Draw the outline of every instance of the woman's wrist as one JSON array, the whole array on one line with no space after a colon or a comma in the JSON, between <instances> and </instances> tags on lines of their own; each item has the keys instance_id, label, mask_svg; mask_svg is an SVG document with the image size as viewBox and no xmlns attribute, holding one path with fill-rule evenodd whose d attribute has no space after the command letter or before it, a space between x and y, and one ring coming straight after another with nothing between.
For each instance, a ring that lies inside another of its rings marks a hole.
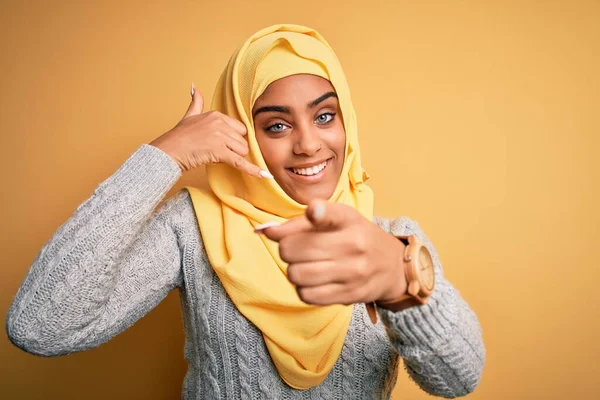
<instances>
[{"instance_id":1,"label":"woman's wrist","mask_svg":"<svg viewBox=\"0 0 600 400\"><path fill-rule=\"evenodd\" d=\"M390 304L404 297L407 292L408 284L405 273L404 251L406 246L400 240L393 236L389 235L393 240L390 241L389 254L388 258L390 261L389 265L390 273L389 285L383 292L380 297L376 302L379 306L385 308L385 304Z\"/></svg>"},{"instance_id":2,"label":"woman's wrist","mask_svg":"<svg viewBox=\"0 0 600 400\"><path fill-rule=\"evenodd\" d=\"M164 152L166 154L178 165L182 172L186 170L185 168L175 155L173 149L169 146L169 142L166 137L168 134L168 132L150 142L149 145L153 146Z\"/></svg>"}]
</instances>

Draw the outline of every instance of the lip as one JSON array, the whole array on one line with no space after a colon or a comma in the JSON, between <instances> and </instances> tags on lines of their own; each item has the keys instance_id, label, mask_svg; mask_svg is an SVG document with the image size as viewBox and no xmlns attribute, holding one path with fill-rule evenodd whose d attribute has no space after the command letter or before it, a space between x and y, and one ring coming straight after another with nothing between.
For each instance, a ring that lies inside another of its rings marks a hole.
<instances>
[{"instance_id":1,"label":"lip","mask_svg":"<svg viewBox=\"0 0 600 400\"><path fill-rule=\"evenodd\" d=\"M296 165L292 167L286 168L289 169L295 168L298 169L307 168L315 166L327 161L329 162L333 157L331 157L327 159L323 159L319 161L315 161L313 162Z\"/></svg>"},{"instance_id":2,"label":"lip","mask_svg":"<svg viewBox=\"0 0 600 400\"><path fill-rule=\"evenodd\" d=\"M296 180L303 183L317 183L321 181L324 177L326 173L331 165L333 161L333 157L326 160L314 163L307 164L303 164L303 166L296 166L293 168L307 168L313 166L318 165L326 161L326 165L318 174L308 176L304 175L300 175L293 172L291 168L286 168L286 172L292 176Z\"/></svg>"}]
</instances>

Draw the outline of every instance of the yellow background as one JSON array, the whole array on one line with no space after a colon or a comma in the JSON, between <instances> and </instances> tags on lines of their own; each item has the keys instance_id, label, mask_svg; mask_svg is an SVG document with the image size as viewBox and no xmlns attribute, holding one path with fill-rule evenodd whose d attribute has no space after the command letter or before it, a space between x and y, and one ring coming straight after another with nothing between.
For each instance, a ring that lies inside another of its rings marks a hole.
<instances>
[{"instance_id":1,"label":"yellow background","mask_svg":"<svg viewBox=\"0 0 600 400\"><path fill-rule=\"evenodd\" d=\"M271 23L288 22L309 25L319 30L336 49L349 79L358 116L364 158L376 196L376 213L387 216L408 215L418 220L440 251L447 275L480 317L488 356L481 385L468 399L597 399L600 349L598 282L600 227L599 204L600 5L593 1L494 1L209 1L114 2L17 2L0 5L0 161L2 174L0 300L0 317L4 319L10 302L39 249L101 181L108 177L136 148L171 128L187 109L191 81L209 98L218 76L234 49L251 33ZM3 331L0 338L0 397L7 399L178 399L184 372L182 326L177 293L173 293L155 310L119 337L95 350L56 359L35 358L10 345ZM429 399L402 372L394 394L396 399ZM186 175L177 186L203 181L202 171Z\"/></svg>"}]
</instances>

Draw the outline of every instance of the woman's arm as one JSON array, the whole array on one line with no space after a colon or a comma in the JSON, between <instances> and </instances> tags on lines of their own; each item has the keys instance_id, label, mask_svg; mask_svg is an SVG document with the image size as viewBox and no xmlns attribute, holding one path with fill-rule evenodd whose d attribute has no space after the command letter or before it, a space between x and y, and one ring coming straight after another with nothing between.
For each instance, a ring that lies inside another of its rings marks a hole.
<instances>
[{"instance_id":1,"label":"woman's arm","mask_svg":"<svg viewBox=\"0 0 600 400\"><path fill-rule=\"evenodd\" d=\"M169 201L156 212L155 208L181 175L180 167L166 154L151 145L143 145L123 164L119 170L96 189L92 197L79 206L72 217L63 224L39 253L14 299L7 318L6 327L9 338L18 347L33 354L47 356L62 355L99 346L130 326L154 307L174 288L181 284L180 255L177 237L169 216L181 201L181 195Z\"/></svg>"},{"instance_id":2,"label":"woman's arm","mask_svg":"<svg viewBox=\"0 0 600 400\"><path fill-rule=\"evenodd\" d=\"M385 231L395 236L405 236L414 234L422 240L431 253L435 264L436 285L433 293L427 304L413 307L398 312L394 312L380 308L379 313L385 325L392 343L404 360L407 371L412 378L423 390L434 395L450 398L466 395L474 390L481 378L485 357L485 350L482 338L481 328L474 313L449 282L444 278L441 264L436 250L416 222L406 218L392 219L375 218L375 222Z\"/></svg>"},{"instance_id":3,"label":"woman's arm","mask_svg":"<svg viewBox=\"0 0 600 400\"><path fill-rule=\"evenodd\" d=\"M161 301L169 291L181 283L180 256L176 227L190 221L174 221L170 218L179 214L171 209L185 207L185 194L177 197L153 214L154 209L183 172L208 163L224 162L256 177L270 177L268 173L245 159L249 147L243 136L247 134L244 124L219 112L202 112L204 100L200 93L192 89L192 98L184 117L176 126L147 145L142 146L113 176L99 186L94 193L56 233L40 252L11 306L6 326L9 337L14 344L31 353L42 355L60 355L97 346L124 330Z\"/></svg>"}]
</instances>

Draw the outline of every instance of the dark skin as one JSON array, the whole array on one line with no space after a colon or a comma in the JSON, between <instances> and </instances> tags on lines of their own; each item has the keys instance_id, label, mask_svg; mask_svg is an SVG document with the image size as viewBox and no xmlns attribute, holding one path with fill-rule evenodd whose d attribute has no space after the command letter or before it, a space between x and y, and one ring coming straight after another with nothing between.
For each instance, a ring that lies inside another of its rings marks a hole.
<instances>
[{"instance_id":1,"label":"dark skin","mask_svg":"<svg viewBox=\"0 0 600 400\"><path fill-rule=\"evenodd\" d=\"M310 75L295 75L273 82L256 101L253 110L254 125L258 144L268 168L281 188L292 198L301 204L307 204L312 199L329 199L336 187L343 167L345 148L345 132L334 88L329 81L319 77ZM303 175L293 172L305 169L326 165L317 175Z\"/></svg>"},{"instance_id":2,"label":"dark skin","mask_svg":"<svg viewBox=\"0 0 600 400\"><path fill-rule=\"evenodd\" d=\"M256 231L279 243L280 257L288 264L287 277L296 287L299 297L306 303L322 305L394 300L405 294L407 290L403 261L404 245L394 237L382 230L352 207L328 201L334 191L341 174L344 160L345 133L335 92L328 80L310 75L294 75L273 82L256 101L252 111L256 138L269 171L262 171L244 158L248 153L245 125L219 112L202 113L203 98L196 90L183 120L174 128L151 143L171 156L185 171L207 163L224 162L254 176L272 176L286 193L297 202L308 206L305 214L278 226L272 224Z\"/></svg>"}]
</instances>

